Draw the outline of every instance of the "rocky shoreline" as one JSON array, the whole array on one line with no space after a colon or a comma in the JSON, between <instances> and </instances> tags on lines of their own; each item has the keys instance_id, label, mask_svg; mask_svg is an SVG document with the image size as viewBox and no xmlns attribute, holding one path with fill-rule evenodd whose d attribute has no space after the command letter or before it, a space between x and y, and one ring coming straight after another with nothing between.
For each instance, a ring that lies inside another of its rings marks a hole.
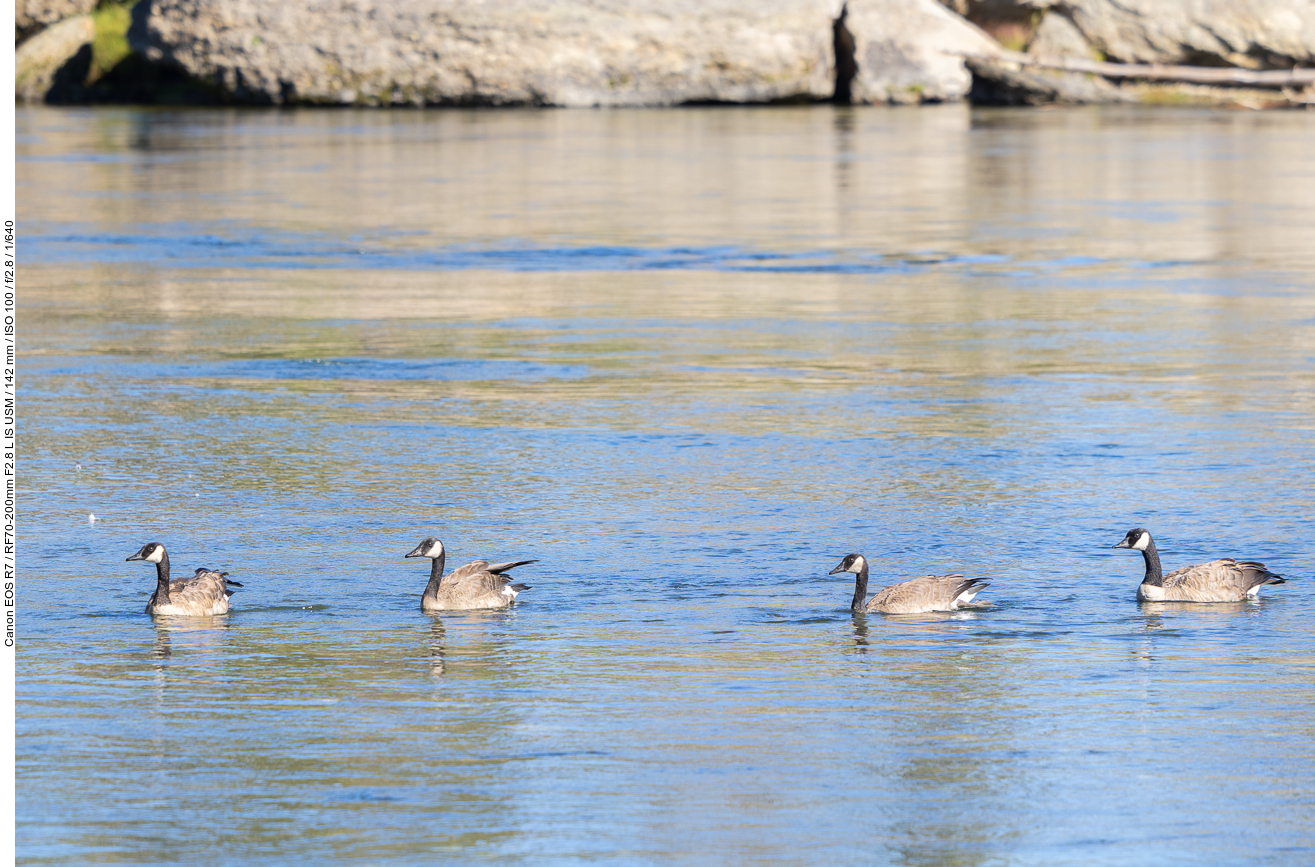
<instances>
[{"instance_id":1,"label":"rocky shoreline","mask_svg":"<svg viewBox=\"0 0 1315 867\"><path fill-rule=\"evenodd\" d=\"M1315 0L890 0L756 0L745 4L719 0L315 0L290 5L271 0L19 0L16 11L17 99L28 102L80 103L413 106L558 106L585 107L792 103L796 102L1042 104L1108 102L1235 105L1253 108L1315 106Z\"/></svg>"}]
</instances>

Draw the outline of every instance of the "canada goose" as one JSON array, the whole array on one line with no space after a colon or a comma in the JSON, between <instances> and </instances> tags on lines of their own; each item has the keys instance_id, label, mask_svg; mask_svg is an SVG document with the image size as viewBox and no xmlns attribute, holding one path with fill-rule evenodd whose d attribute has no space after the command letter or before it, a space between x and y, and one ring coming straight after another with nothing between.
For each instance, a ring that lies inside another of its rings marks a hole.
<instances>
[{"instance_id":1,"label":"canada goose","mask_svg":"<svg viewBox=\"0 0 1315 867\"><path fill-rule=\"evenodd\" d=\"M171 580L168 554L161 542L146 543L136 554L126 557L126 561L145 561L155 563L157 572L157 586L146 605L146 614L189 616L209 616L223 614L229 610L229 598L232 594L226 585L242 587L240 583L227 579L227 574L198 567L193 577Z\"/></svg>"},{"instance_id":2,"label":"canada goose","mask_svg":"<svg viewBox=\"0 0 1315 867\"><path fill-rule=\"evenodd\" d=\"M957 574L941 576L927 575L886 587L878 592L865 604L869 574L868 563L862 554L848 554L830 574L849 572L856 574L855 589L851 609L856 612L879 612L893 614L906 614L953 610L964 607L972 601L976 594L989 585L984 579L967 579Z\"/></svg>"},{"instance_id":3,"label":"canada goose","mask_svg":"<svg viewBox=\"0 0 1315 867\"><path fill-rule=\"evenodd\" d=\"M534 563L537 559L492 564L484 560L477 560L460 567L444 576L445 550L442 542L433 537L428 537L404 557L429 557L432 561L430 578L421 600L421 608L423 612L500 608L509 606L520 592L531 589L528 585L510 583L511 579L501 573L518 566Z\"/></svg>"},{"instance_id":4,"label":"canada goose","mask_svg":"<svg viewBox=\"0 0 1315 867\"><path fill-rule=\"evenodd\" d=\"M1143 555L1146 569L1143 581L1138 587L1137 596L1141 601L1235 602L1257 597L1261 585L1286 583L1285 579L1269 571L1262 563L1224 558L1201 564L1180 568L1164 576L1156 547L1149 531L1143 528L1135 528L1128 531L1124 539L1111 547L1139 550Z\"/></svg>"}]
</instances>

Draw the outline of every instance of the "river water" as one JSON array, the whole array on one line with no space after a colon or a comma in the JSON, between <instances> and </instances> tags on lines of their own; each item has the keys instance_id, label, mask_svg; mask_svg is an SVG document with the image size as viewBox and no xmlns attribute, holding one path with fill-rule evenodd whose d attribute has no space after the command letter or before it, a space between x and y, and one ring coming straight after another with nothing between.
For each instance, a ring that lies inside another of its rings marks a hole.
<instances>
[{"instance_id":1,"label":"river water","mask_svg":"<svg viewBox=\"0 0 1315 867\"><path fill-rule=\"evenodd\" d=\"M19 855L22 864L575 864L1022 865L1311 864L1315 849L1315 114L1152 109L990 110L823 107L617 111L22 110L19 114L21 520L17 732ZM1138 605L1141 558L1109 547L1136 525L1154 531L1167 568L1224 556L1257 559L1292 580L1243 605ZM533 587L511 611L425 616L417 609L428 563L401 557L427 534L444 539L454 560L539 558L515 574ZM826 573L852 550L874 561L873 586L951 570L992 581L977 611L917 617L851 616L852 581ZM145 616L154 571L123 559L149 540L168 545L177 574L210 565L243 582L228 617L188 622Z\"/></svg>"}]
</instances>

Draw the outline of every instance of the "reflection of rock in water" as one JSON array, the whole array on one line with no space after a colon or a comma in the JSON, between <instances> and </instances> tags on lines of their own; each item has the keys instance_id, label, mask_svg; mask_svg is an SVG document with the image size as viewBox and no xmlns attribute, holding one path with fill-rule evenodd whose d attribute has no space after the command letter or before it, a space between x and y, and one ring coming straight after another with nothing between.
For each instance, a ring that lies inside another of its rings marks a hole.
<instances>
[{"instance_id":1,"label":"reflection of rock in water","mask_svg":"<svg viewBox=\"0 0 1315 867\"><path fill-rule=\"evenodd\" d=\"M441 676L445 673L445 659L444 655L445 639L445 630L441 618L431 615L430 667L432 675Z\"/></svg>"}]
</instances>

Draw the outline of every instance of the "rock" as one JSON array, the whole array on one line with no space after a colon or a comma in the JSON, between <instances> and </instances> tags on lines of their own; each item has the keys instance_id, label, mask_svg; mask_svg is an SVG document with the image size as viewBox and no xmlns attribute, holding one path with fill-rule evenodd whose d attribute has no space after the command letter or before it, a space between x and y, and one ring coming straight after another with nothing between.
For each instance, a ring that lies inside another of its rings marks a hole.
<instances>
[{"instance_id":1,"label":"rock","mask_svg":"<svg viewBox=\"0 0 1315 867\"><path fill-rule=\"evenodd\" d=\"M42 29L65 19L88 13L96 6L97 0L16 0L15 9L16 39L23 39Z\"/></svg>"},{"instance_id":2,"label":"rock","mask_svg":"<svg viewBox=\"0 0 1315 867\"><path fill-rule=\"evenodd\" d=\"M67 72L76 65L84 76L91 60L91 44L95 35L95 26L91 15L84 14L63 20L37 33L18 47L15 54L15 82L17 99L26 102L41 102L57 86L61 77L80 77L77 72Z\"/></svg>"},{"instance_id":3,"label":"rock","mask_svg":"<svg viewBox=\"0 0 1315 867\"><path fill-rule=\"evenodd\" d=\"M853 87L854 101L905 103L954 101L965 98L973 80L964 63L963 55L996 53L1001 47L982 31L933 0L885 0L881 2L856 2L850 6L849 29L854 33L859 70Z\"/></svg>"},{"instance_id":4,"label":"rock","mask_svg":"<svg viewBox=\"0 0 1315 867\"><path fill-rule=\"evenodd\" d=\"M1065 0L1063 10L1086 39L1112 61L1208 65L1231 65L1252 68L1286 68L1315 61L1315 3L1310 0Z\"/></svg>"},{"instance_id":5,"label":"rock","mask_svg":"<svg viewBox=\"0 0 1315 867\"><path fill-rule=\"evenodd\" d=\"M377 3L327 0L288 4L273 0L142 0L130 41L150 58L172 62L195 76L211 78L239 98L269 103L639 105L705 101L755 102L831 96L831 4L822 0L766 0L745 5L728 2L585 2L514 0L486 3L475 0L395 0Z\"/></svg>"},{"instance_id":6,"label":"rock","mask_svg":"<svg viewBox=\"0 0 1315 867\"><path fill-rule=\"evenodd\" d=\"M1315 63L1315 0L1037 0L941 0L964 8L970 18L993 32L991 21L1016 21L1019 12L1041 17L1027 45L1027 55L1037 59L1107 60L1114 63L1264 70L1286 70ZM975 77L971 100L991 104L1111 101L1263 107L1307 104L1312 94L1296 88L1180 75L1177 80L1141 80L1128 69L1114 76L1118 84L1098 78L1109 73L1094 68L1085 71L1094 75L1046 70L1013 62L1007 55L990 57L982 53L970 63Z\"/></svg>"},{"instance_id":7,"label":"rock","mask_svg":"<svg viewBox=\"0 0 1315 867\"><path fill-rule=\"evenodd\" d=\"M1013 50L1023 50L1031 40L1039 17L1037 4L1050 4L1056 0L1033 0L1027 3L1016 0L939 0L942 4L981 29L1006 48Z\"/></svg>"},{"instance_id":8,"label":"rock","mask_svg":"<svg viewBox=\"0 0 1315 867\"><path fill-rule=\"evenodd\" d=\"M985 23L995 20L1014 20L1021 14L1044 13L1028 53L1075 56L1074 33L1107 59L1118 62L1199 65L1230 65L1248 68L1290 68L1296 64L1308 65L1315 61L1315 2L1311 0L1061 0L942 0L965 10L968 19ZM1045 40L1044 50L1035 43Z\"/></svg>"},{"instance_id":9,"label":"rock","mask_svg":"<svg viewBox=\"0 0 1315 867\"><path fill-rule=\"evenodd\" d=\"M1099 59L1098 54L1070 18L1053 11L1044 15L1037 28L1033 39L1027 49L1027 53L1040 57L1071 57Z\"/></svg>"},{"instance_id":10,"label":"rock","mask_svg":"<svg viewBox=\"0 0 1315 867\"><path fill-rule=\"evenodd\" d=\"M841 9L835 0L434 0L308 0L299 4L270 0L140 0L129 42L149 59L165 62L216 84L239 101L261 103L618 106L718 102L753 103L831 98L835 84L832 22ZM978 48L991 40L931 0L853 0L848 28L856 39L859 69L853 92L857 100L911 102L962 98L971 81L961 58L943 54L941 47Z\"/></svg>"},{"instance_id":11,"label":"rock","mask_svg":"<svg viewBox=\"0 0 1315 867\"><path fill-rule=\"evenodd\" d=\"M1105 79L1081 73L1023 67L1005 60L981 58L971 58L966 62L974 77L970 99L976 105L1027 105L1138 102L1135 96Z\"/></svg>"}]
</instances>

